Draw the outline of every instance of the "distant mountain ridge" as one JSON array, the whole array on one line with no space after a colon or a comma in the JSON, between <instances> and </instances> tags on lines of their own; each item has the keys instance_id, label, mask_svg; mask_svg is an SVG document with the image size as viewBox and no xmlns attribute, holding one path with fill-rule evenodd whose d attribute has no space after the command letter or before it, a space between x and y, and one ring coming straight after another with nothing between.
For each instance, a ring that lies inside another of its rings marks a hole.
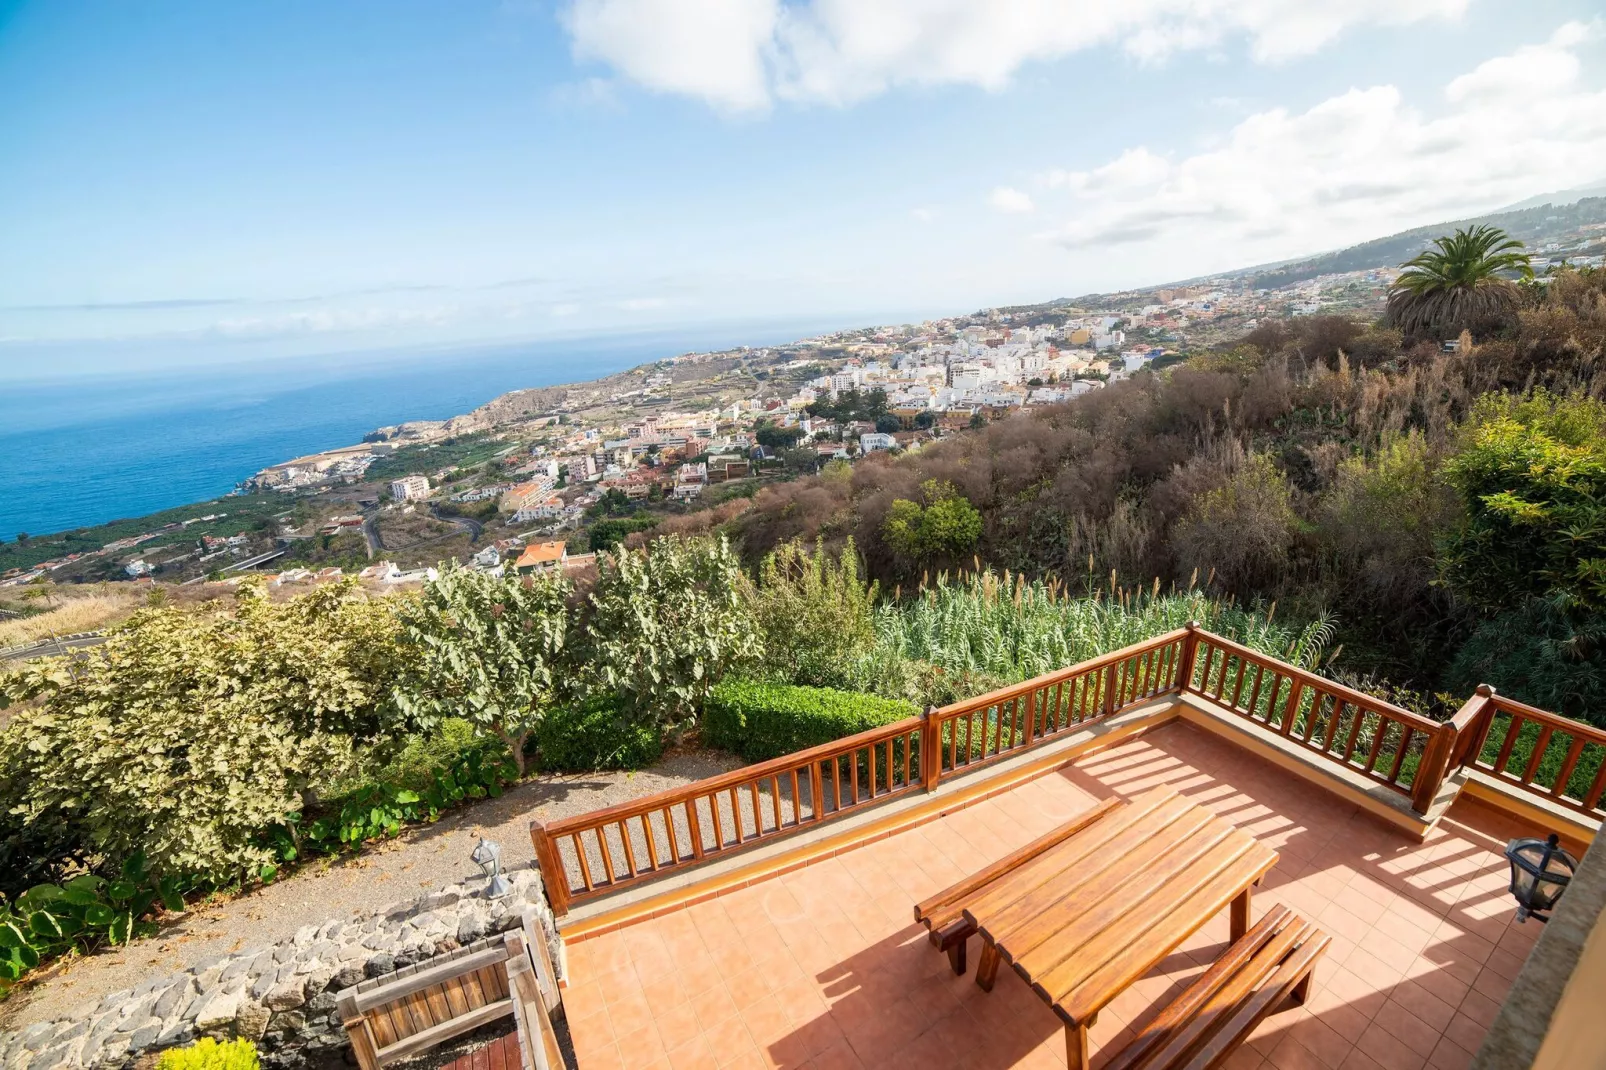
<instances>
[{"instance_id":1,"label":"distant mountain ridge","mask_svg":"<svg viewBox=\"0 0 1606 1070\"><path fill-rule=\"evenodd\" d=\"M1606 222L1606 184L1539 195L1484 215L1422 226L1330 252L1134 289L1129 293L1200 284L1208 281L1247 280L1253 288L1273 289L1305 281L1323 275L1396 266L1430 246L1432 240L1458 228L1482 224L1499 227L1525 243L1532 250L1563 233L1589 223ZM1045 302L1043 306L1091 304L1108 294L1091 294Z\"/></svg>"}]
</instances>

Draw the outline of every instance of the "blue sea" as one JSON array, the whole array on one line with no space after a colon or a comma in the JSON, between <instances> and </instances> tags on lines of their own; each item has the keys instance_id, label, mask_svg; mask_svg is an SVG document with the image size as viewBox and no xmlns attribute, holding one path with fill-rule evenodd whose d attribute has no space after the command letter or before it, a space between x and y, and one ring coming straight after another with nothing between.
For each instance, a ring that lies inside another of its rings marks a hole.
<instances>
[{"instance_id":1,"label":"blue sea","mask_svg":"<svg viewBox=\"0 0 1606 1070\"><path fill-rule=\"evenodd\" d=\"M678 353L743 345L780 345L819 327L791 324L550 342L446 352L296 362L123 379L89 377L43 384L0 381L0 539L9 541L18 533L47 534L219 497L262 468L304 454L355 443L376 427L419 419L440 419L467 412L509 390L593 379Z\"/></svg>"}]
</instances>

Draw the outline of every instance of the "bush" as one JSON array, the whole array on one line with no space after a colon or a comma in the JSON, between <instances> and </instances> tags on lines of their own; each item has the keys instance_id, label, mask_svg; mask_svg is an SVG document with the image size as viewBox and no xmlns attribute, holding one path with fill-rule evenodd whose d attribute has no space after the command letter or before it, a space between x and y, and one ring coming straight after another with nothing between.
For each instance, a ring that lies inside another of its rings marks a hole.
<instances>
[{"instance_id":1,"label":"bush","mask_svg":"<svg viewBox=\"0 0 1606 1070\"><path fill-rule=\"evenodd\" d=\"M211 1038L204 1038L188 1048L168 1050L162 1053L156 1065L156 1070L258 1070L260 1064L255 1046L249 1040L241 1039L221 1043Z\"/></svg>"},{"instance_id":2,"label":"bush","mask_svg":"<svg viewBox=\"0 0 1606 1070\"><path fill-rule=\"evenodd\" d=\"M869 695L822 688L763 683L729 678L713 689L704 712L704 743L736 753L749 761L761 761L831 741L908 717L920 712L912 703Z\"/></svg>"},{"instance_id":3,"label":"bush","mask_svg":"<svg viewBox=\"0 0 1606 1070\"><path fill-rule=\"evenodd\" d=\"M0 693L25 704L0 736L0 802L45 838L51 829L68 829L106 865L116 866L139 854L159 876L192 876L220 884L249 879L275 860L259 839L262 829L303 807L303 793L321 773L348 760L356 744L382 745L391 722L390 693L396 664L395 623L388 605L363 600L353 584L331 584L284 603L273 604L259 585L243 586L233 613L191 612L169 606L142 610L99 646L69 658L42 658L0 678Z\"/></svg>"},{"instance_id":4,"label":"bush","mask_svg":"<svg viewBox=\"0 0 1606 1070\"><path fill-rule=\"evenodd\" d=\"M743 583L764 641L765 672L787 682L819 686L840 686L848 682L847 671L875 643L872 609L877 597L877 585L860 579L858 555L851 538L840 555L832 555L818 542L812 554L797 540L782 544L760 564L756 581Z\"/></svg>"},{"instance_id":5,"label":"bush","mask_svg":"<svg viewBox=\"0 0 1606 1070\"><path fill-rule=\"evenodd\" d=\"M662 744L658 731L651 725L635 720L611 696L596 696L578 707L554 709L547 714L536 731L535 741L540 750L540 766L547 770L578 772L606 769L637 769L653 764L662 754Z\"/></svg>"}]
</instances>

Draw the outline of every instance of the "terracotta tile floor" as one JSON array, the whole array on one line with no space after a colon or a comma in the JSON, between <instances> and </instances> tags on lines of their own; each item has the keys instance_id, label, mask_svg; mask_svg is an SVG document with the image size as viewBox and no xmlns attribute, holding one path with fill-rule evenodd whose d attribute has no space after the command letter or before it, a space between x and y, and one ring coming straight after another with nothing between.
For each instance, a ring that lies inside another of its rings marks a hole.
<instances>
[{"instance_id":1,"label":"terracotta tile floor","mask_svg":"<svg viewBox=\"0 0 1606 1070\"><path fill-rule=\"evenodd\" d=\"M581 1070L714 1067L983 1068L1064 1066L1064 1036L1053 1013L1005 966L991 995L977 989L972 972L957 978L911 919L912 904L1061 822L1100 798L1168 783L1279 849L1280 860L1257 894L1255 917L1274 900L1318 919L1334 938L1307 1005L1279 1011L1233 1057L1234 1070L1328 1068L1351 1070L1454 1070L1467 1066L1540 927L1514 923L1501 848L1508 837L1535 832L1469 800L1458 803L1427 843L1419 844L1249 754L1191 727L1175 724L927 825L711 902L572 946L572 984L564 996ZM1142 1021L1226 948L1226 912L1102 1012L1091 1038L1107 1051L1119 1047Z\"/></svg>"}]
</instances>

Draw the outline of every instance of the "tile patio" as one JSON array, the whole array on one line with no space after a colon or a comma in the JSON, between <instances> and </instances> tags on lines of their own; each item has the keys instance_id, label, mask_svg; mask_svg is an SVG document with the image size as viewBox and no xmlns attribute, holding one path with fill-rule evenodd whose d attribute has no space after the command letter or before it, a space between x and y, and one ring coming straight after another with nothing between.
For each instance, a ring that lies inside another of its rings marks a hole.
<instances>
[{"instance_id":1,"label":"tile patio","mask_svg":"<svg viewBox=\"0 0 1606 1070\"><path fill-rule=\"evenodd\" d=\"M1254 917L1278 901L1318 921L1334 938L1307 1005L1274 1013L1228 1064L1236 1070L1458 1070L1467 1066L1541 926L1514 924L1501 849L1507 839L1535 831L1469 799L1460 800L1426 843L1418 843L1248 753L1189 725L1172 724L928 824L720 898L570 946L566 1010L581 1070L748 1067L879 1070L1064 1066L1064 1035L1056 1017L1006 965L992 994L980 992L971 973L957 978L912 919L912 905L1110 794L1129 795L1164 782L1277 848L1281 858L1257 894ZM1091 1035L1108 1052L1225 949L1228 923L1225 912L1103 1012Z\"/></svg>"}]
</instances>

